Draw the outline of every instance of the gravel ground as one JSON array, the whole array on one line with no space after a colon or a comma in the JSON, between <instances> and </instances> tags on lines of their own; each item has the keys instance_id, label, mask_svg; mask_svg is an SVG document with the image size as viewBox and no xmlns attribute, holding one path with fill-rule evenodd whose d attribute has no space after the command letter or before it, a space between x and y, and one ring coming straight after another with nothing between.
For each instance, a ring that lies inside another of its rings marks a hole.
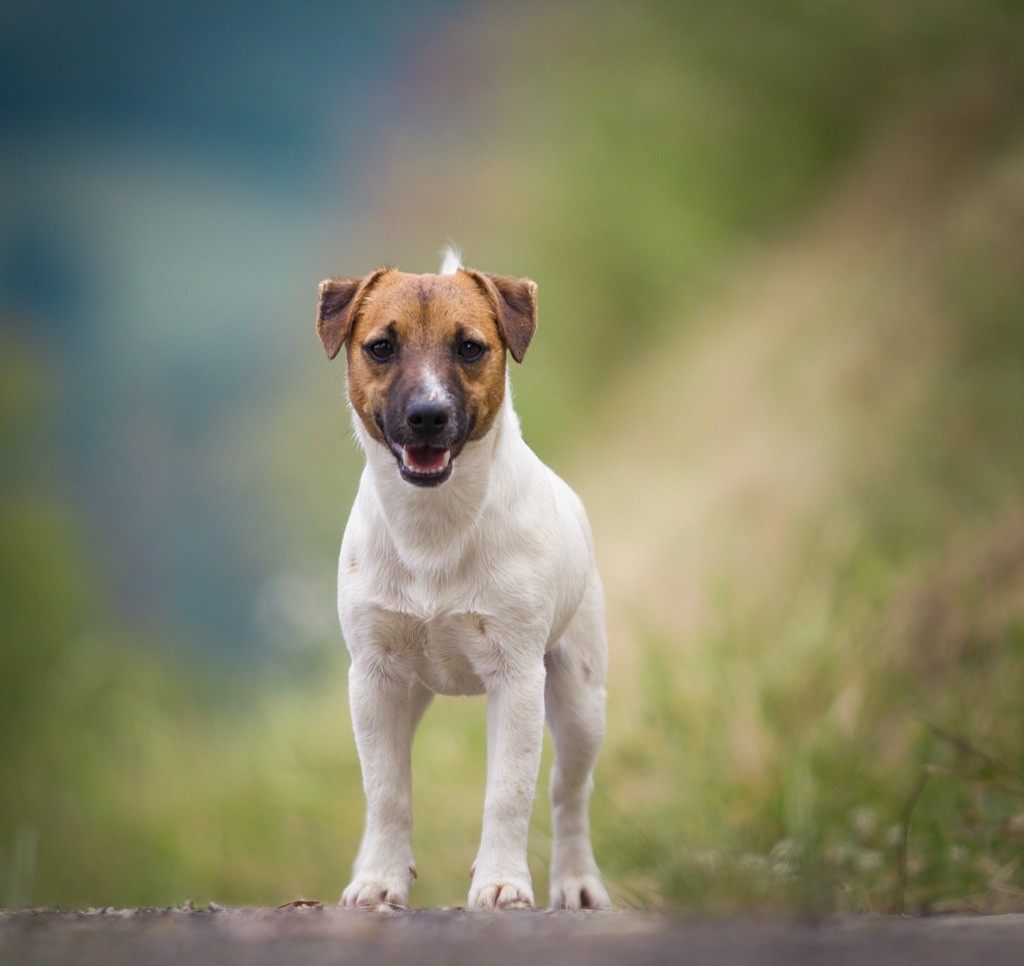
<instances>
[{"instance_id":1,"label":"gravel ground","mask_svg":"<svg viewBox=\"0 0 1024 966\"><path fill-rule=\"evenodd\" d=\"M1024 964L1024 915L986 917L910 918L834 918L817 922L746 919L719 920L675 918L656 913L562 913L542 912L470 913L460 909L362 912L300 901L276 910L222 907L68 911L48 910L0 911L0 965L20 966L38 963L119 964L285 964L342 963L376 964L408 962L423 966L471 963L579 966L729 963L794 966L864 964Z\"/></svg>"}]
</instances>

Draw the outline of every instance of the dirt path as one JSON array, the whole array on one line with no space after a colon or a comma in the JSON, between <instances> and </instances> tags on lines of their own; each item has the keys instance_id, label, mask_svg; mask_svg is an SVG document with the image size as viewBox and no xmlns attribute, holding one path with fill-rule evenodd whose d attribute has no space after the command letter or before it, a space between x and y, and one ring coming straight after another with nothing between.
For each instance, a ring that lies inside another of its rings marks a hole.
<instances>
[{"instance_id":1,"label":"dirt path","mask_svg":"<svg viewBox=\"0 0 1024 966\"><path fill-rule=\"evenodd\" d=\"M471 914L462 910L422 910L386 913L362 913L315 905L275 910L228 908L199 909L0 912L0 964L60 963L158 966L187 963L268 964L357 963L361 966L389 963L455 966L465 963L579 966L730 963L785 966L864 964L1024 964L1024 916L916 919L848 918L811 922L745 919L716 921L679 919L652 913L566 914L539 912Z\"/></svg>"}]
</instances>

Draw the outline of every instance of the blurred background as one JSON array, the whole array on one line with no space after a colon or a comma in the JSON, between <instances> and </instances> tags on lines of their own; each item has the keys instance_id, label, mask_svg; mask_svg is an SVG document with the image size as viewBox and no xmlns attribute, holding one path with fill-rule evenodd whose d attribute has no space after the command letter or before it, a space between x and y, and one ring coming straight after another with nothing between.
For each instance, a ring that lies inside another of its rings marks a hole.
<instances>
[{"instance_id":1,"label":"blurred background","mask_svg":"<svg viewBox=\"0 0 1024 966\"><path fill-rule=\"evenodd\" d=\"M347 425L343 363L328 364L313 329L317 281L331 274L361 275L384 263L433 272L449 239L463 247L467 264L538 281L541 327L513 383L527 439L588 503L608 595L612 650L608 733L592 808L596 852L619 904L702 910L1024 910L1024 11L1013 0L754 0L499 4L482 0L238 3L13 0L0 8L0 905L255 904L339 896L359 841L363 797L345 698L345 655L334 612L334 559L362 462ZM430 709L415 748L417 905L463 903L479 831L486 745L481 701L441 699ZM546 898L548 832L545 766L530 841L539 902Z\"/></svg>"}]
</instances>

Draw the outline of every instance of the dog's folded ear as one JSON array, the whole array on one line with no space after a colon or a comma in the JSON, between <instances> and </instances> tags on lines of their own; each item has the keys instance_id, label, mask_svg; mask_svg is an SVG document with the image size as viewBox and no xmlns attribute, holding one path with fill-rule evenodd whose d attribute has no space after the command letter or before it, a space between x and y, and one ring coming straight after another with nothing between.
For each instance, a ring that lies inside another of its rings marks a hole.
<instances>
[{"instance_id":1,"label":"dog's folded ear","mask_svg":"<svg viewBox=\"0 0 1024 966\"><path fill-rule=\"evenodd\" d=\"M319 302L317 320L317 330L329 359L335 358L347 340L361 301L369 290L388 269L383 268L362 279L342 278L328 278L319 284Z\"/></svg>"},{"instance_id":2,"label":"dog's folded ear","mask_svg":"<svg viewBox=\"0 0 1024 966\"><path fill-rule=\"evenodd\" d=\"M536 298L537 286L531 279L502 276L466 269L467 273L475 280L491 301L499 328L506 345L516 362L521 363L537 326L537 305Z\"/></svg>"}]
</instances>

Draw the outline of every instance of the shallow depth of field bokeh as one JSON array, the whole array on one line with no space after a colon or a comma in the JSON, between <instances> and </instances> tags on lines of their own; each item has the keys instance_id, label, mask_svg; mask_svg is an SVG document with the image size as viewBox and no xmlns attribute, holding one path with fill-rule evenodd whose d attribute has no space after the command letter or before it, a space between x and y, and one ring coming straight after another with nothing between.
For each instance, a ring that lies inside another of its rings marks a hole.
<instances>
[{"instance_id":1,"label":"shallow depth of field bokeh","mask_svg":"<svg viewBox=\"0 0 1024 966\"><path fill-rule=\"evenodd\" d=\"M619 904L703 910L1024 910L1024 10L1004 0L549 4L390 2L373 14L345 4L11 5L0 17L0 831L0 905L253 904L339 896L359 840L363 796L346 705L344 651L333 613L334 556L361 465L346 424L343 366L326 361L312 328L317 280L387 264L432 272L445 241L457 240L471 265L538 281L541 327L513 383L526 437L588 504L607 590L612 647L608 736L597 774L592 819L597 855ZM464 903L483 798L485 739L481 701L437 699L414 747L416 905ZM547 897L546 764L530 834L538 900Z\"/></svg>"}]
</instances>

